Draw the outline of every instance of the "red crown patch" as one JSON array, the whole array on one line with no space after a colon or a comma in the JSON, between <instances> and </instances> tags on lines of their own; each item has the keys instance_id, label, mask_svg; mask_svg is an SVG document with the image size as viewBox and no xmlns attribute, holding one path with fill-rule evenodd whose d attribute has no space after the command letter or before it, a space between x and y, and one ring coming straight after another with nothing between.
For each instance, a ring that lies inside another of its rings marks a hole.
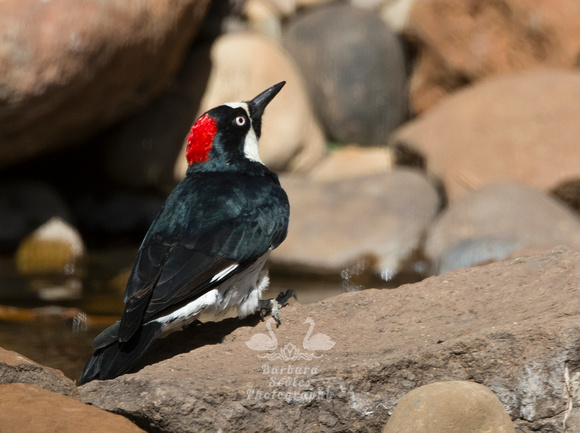
<instances>
[{"instance_id":1,"label":"red crown patch","mask_svg":"<svg viewBox=\"0 0 580 433\"><path fill-rule=\"evenodd\" d=\"M199 118L192 127L187 137L186 157L189 165L204 162L208 160L214 137L217 132L217 122L206 114L205 114Z\"/></svg>"}]
</instances>

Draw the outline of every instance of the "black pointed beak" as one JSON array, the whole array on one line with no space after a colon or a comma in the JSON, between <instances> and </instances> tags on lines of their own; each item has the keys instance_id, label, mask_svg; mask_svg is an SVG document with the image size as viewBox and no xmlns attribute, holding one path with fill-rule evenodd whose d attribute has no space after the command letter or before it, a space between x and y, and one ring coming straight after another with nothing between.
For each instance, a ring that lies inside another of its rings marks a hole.
<instances>
[{"instance_id":1,"label":"black pointed beak","mask_svg":"<svg viewBox=\"0 0 580 433\"><path fill-rule=\"evenodd\" d=\"M263 113L266 107L279 92L285 84L285 80L279 83L274 85L261 93L254 98L249 102L251 108L254 112L251 113L252 117L260 117Z\"/></svg>"},{"instance_id":2,"label":"black pointed beak","mask_svg":"<svg viewBox=\"0 0 580 433\"><path fill-rule=\"evenodd\" d=\"M268 105L279 92L285 84L287 82L283 81L276 84L267 89L248 102L248 104L250 111L250 115L252 119L252 123L257 136L260 137L261 133L261 118L267 105Z\"/></svg>"}]
</instances>

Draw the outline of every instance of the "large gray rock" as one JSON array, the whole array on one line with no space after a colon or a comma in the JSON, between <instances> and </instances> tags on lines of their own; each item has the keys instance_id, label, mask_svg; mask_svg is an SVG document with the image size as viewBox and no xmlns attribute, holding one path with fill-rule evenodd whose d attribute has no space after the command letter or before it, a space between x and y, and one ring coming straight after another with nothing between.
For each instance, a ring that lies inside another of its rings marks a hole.
<instances>
[{"instance_id":1,"label":"large gray rock","mask_svg":"<svg viewBox=\"0 0 580 433\"><path fill-rule=\"evenodd\" d=\"M66 0L60 1L8 0L0 2L0 105L0 168L7 165L88 137L103 128L140 109L169 85L179 67L204 15L208 0L153 0L126 2L94 0L84 1Z\"/></svg>"},{"instance_id":2,"label":"large gray rock","mask_svg":"<svg viewBox=\"0 0 580 433\"><path fill-rule=\"evenodd\" d=\"M390 280L403 272L414 273L412 256L419 250L426 230L437 214L439 207L439 199L435 188L423 174L412 170L403 169L389 172L335 181L321 182L290 176L281 178L281 182L289 197L291 210L288 238L271 254L271 265L280 268L338 275L344 270L354 267L362 267L381 276L384 280Z\"/></svg>"},{"instance_id":3,"label":"large gray rock","mask_svg":"<svg viewBox=\"0 0 580 433\"><path fill-rule=\"evenodd\" d=\"M505 258L516 251L525 248L566 245L580 251L580 220L567 208L546 194L523 184L511 182L499 182L486 186L459 199L448 207L430 228L425 243L425 254L437 265L436 272L441 273L460 267L467 267L490 260Z\"/></svg>"},{"instance_id":4,"label":"large gray rock","mask_svg":"<svg viewBox=\"0 0 580 433\"><path fill-rule=\"evenodd\" d=\"M543 433L561 431L565 408L577 391L580 374L580 253L560 248L537 255L475 268L460 270L392 290L368 290L340 295L315 304L290 306L281 311L282 325L271 330L278 348L270 351L254 350L259 339L273 343L267 323L229 319L219 323L205 323L160 340L151 350L140 371L108 381L93 381L79 388L83 401L113 412L126 415L147 430L177 433L199 431L275 431L364 432L381 430L398 401L412 389L434 382L453 380L470 380L488 387L498 398L516 424Z\"/></svg>"},{"instance_id":5,"label":"large gray rock","mask_svg":"<svg viewBox=\"0 0 580 433\"><path fill-rule=\"evenodd\" d=\"M315 109L328 135L338 142L364 144L385 144L389 133L404 120L406 113L406 75L402 47L396 36L376 13L345 5L332 5L324 8L315 8L300 15L288 24L283 36L284 45L294 56L305 77Z\"/></svg>"}]
</instances>

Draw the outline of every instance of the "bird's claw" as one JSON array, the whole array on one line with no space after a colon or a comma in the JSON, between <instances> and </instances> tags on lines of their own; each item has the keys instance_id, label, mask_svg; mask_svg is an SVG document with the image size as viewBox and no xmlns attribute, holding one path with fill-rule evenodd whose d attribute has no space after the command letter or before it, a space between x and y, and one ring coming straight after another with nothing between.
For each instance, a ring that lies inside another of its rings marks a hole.
<instances>
[{"instance_id":1,"label":"bird's claw","mask_svg":"<svg viewBox=\"0 0 580 433\"><path fill-rule=\"evenodd\" d=\"M267 314L271 314L276 323L276 327L280 326L281 322L280 320L279 311L282 307L286 306L291 298L298 299L296 294L293 289L289 289L284 292L280 292L276 298L272 299L260 300L259 307L260 318L262 321Z\"/></svg>"}]
</instances>

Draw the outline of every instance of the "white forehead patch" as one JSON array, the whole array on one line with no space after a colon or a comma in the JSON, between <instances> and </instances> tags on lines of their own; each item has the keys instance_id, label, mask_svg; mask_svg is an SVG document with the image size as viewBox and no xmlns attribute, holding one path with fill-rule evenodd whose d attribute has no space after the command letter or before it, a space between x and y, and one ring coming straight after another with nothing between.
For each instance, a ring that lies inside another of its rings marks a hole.
<instances>
[{"instance_id":1,"label":"white forehead patch","mask_svg":"<svg viewBox=\"0 0 580 433\"><path fill-rule=\"evenodd\" d=\"M223 104L229 107L234 109L237 108L243 108L249 117L250 117L249 108L246 102L233 102L229 103Z\"/></svg>"},{"instance_id":2,"label":"white forehead patch","mask_svg":"<svg viewBox=\"0 0 580 433\"><path fill-rule=\"evenodd\" d=\"M259 151L258 139L252 126L249 130L246 136L244 144L244 153L247 158L254 161L262 163L260 158ZM223 104L232 108L243 108L251 122L251 118L248 105L244 102L235 102Z\"/></svg>"}]
</instances>

